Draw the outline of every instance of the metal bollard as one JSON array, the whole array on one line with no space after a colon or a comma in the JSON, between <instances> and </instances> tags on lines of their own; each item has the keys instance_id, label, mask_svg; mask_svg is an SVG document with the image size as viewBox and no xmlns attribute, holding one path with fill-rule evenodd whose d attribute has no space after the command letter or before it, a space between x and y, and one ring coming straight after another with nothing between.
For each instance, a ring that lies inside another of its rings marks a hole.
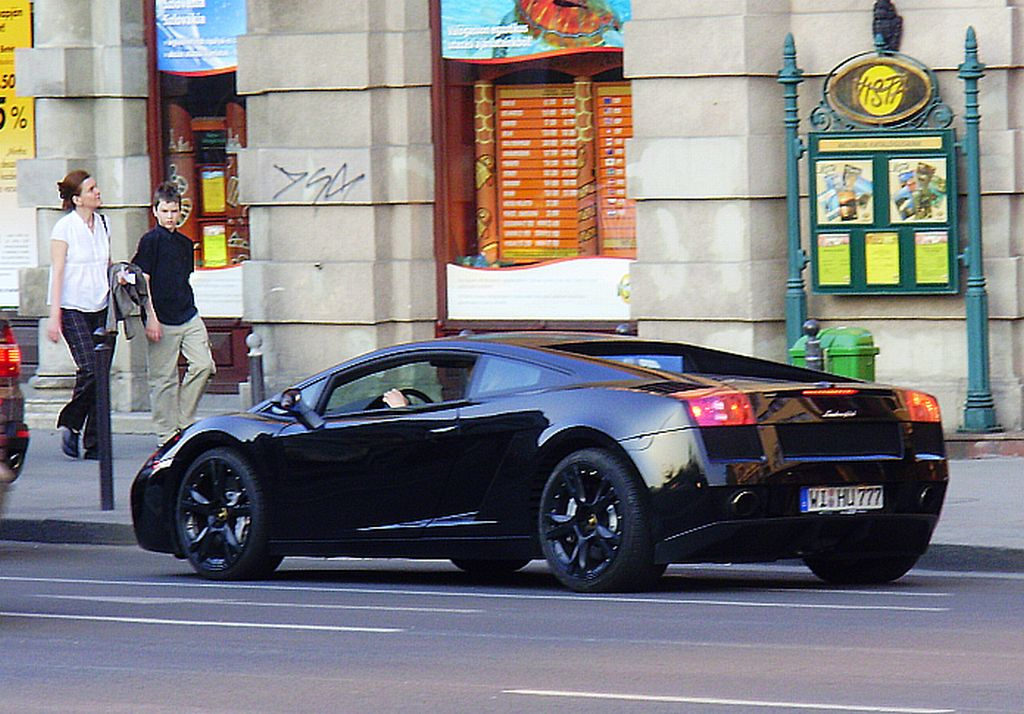
<instances>
[{"instance_id":1,"label":"metal bollard","mask_svg":"<svg viewBox=\"0 0 1024 714\"><path fill-rule=\"evenodd\" d=\"M249 365L249 376L251 388L251 398L253 406L263 401L266 397L263 366L263 355L260 349L262 345L262 338L255 333L250 333L246 338L246 343L249 349L248 355Z\"/></svg>"},{"instance_id":2,"label":"metal bollard","mask_svg":"<svg viewBox=\"0 0 1024 714\"><path fill-rule=\"evenodd\" d=\"M108 333L103 326L93 332L96 380L96 393L95 416L97 420L97 431L99 459L99 471L101 511L114 511L113 471L112 466L112 438L110 388L110 371L112 354L116 333Z\"/></svg>"},{"instance_id":3,"label":"metal bollard","mask_svg":"<svg viewBox=\"0 0 1024 714\"><path fill-rule=\"evenodd\" d=\"M803 323L802 329L807 338L805 349L805 364L807 368L821 371L824 367L824 361L820 341L818 337L820 326L818 320L810 319Z\"/></svg>"}]
</instances>

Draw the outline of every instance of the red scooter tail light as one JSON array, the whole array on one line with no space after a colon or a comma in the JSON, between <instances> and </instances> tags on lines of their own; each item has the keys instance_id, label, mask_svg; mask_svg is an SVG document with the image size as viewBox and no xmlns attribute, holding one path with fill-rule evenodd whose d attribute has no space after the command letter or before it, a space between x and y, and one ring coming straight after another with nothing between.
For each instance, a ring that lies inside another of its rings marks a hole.
<instances>
[{"instance_id":1,"label":"red scooter tail light","mask_svg":"<svg viewBox=\"0 0 1024 714\"><path fill-rule=\"evenodd\" d=\"M698 426L705 427L752 425L756 423L751 402L747 396L739 392L715 390L708 392L682 394L678 395L686 404L692 417Z\"/></svg>"},{"instance_id":2,"label":"red scooter tail light","mask_svg":"<svg viewBox=\"0 0 1024 714\"><path fill-rule=\"evenodd\" d=\"M15 340L13 332L9 325L5 325L0 335L0 377L12 377L16 378L20 376L21 360L21 352Z\"/></svg>"},{"instance_id":3,"label":"red scooter tail light","mask_svg":"<svg viewBox=\"0 0 1024 714\"><path fill-rule=\"evenodd\" d=\"M941 412L936 398L928 394L921 392L908 390L903 392L904 399L910 415L910 420L916 422L941 422Z\"/></svg>"}]
</instances>

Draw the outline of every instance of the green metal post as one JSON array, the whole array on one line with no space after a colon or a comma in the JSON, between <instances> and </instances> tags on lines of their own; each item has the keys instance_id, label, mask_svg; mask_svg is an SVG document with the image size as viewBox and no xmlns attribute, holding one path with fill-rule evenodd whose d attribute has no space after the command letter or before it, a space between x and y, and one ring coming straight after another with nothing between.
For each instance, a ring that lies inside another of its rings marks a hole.
<instances>
[{"instance_id":1,"label":"green metal post","mask_svg":"<svg viewBox=\"0 0 1024 714\"><path fill-rule=\"evenodd\" d=\"M792 347L802 336L803 325L807 318L807 299L801 274L808 260L801 246L799 178L799 162L804 150L798 134L799 120L797 102L798 98L797 85L802 82L802 71L796 64L796 51L792 34L787 34L784 45L783 66L779 73L777 81L784 86L785 129L788 235L788 275L785 302L786 335L787 347Z\"/></svg>"},{"instance_id":2,"label":"green metal post","mask_svg":"<svg viewBox=\"0 0 1024 714\"><path fill-rule=\"evenodd\" d=\"M982 241L979 128L978 80L983 76L985 65L978 61L976 36L973 27L969 27L966 34L965 60L959 67L959 78L965 82L965 137L968 245L964 257L968 270L968 276L965 303L967 330L968 368L968 389L961 432L990 432L1002 430L997 424L989 377L988 314L988 300L983 266Z\"/></svg>"}]
</instances>

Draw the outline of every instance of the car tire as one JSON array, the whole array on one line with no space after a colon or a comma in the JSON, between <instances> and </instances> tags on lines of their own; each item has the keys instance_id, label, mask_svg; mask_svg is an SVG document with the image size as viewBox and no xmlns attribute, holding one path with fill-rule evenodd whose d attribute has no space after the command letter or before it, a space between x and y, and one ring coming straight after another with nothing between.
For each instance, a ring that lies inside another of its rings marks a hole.
<instances>
[{"instance_id":1,"label":"car tire","mask_svg":"<svg viewBox=\"0 0 1024 714\"><path fill-rule=\"evenodd\" d=\"M551 473L542 492L538 517L539 538L542 550L552 572L561 583L577 592L615 592L648 589L664 571L666 566L653 564L653 545L649 530L645 493L629 465L621 458L604 449L587 448L575 452L561 460Z\"/></svg>"},{"instance_id":2,"label":"car tire","mask_svg":"<svg viewBox=\"0 0 1024 714\"><path fill-rule=\"evenodd\" d=\"M189 466L179 486L174 511L176 529L182 550L196 572L206 578L216 580L239 580L264 578L275 570L282 558L268 553L268 516L262 487L255 469L237 452L228 448L215 448L202 453Z\"/></svg>"},{"instance_id":3,"label":"car tire","mask_svg":"<svg viewBox=\"0 0 1024 714\"><path fill-rule=\"evenodd\" d=\"M478 559L452 558L451 562L458 568L470 574L480 576L497 576L510 574L518 571L525 567L530 561L529 559Z\"/></svg>"},{"instance_id":4,"label":"car tire","mask_svg":"<svg viewBox=\"0 0 1024 714\"><path fill-rule=\"evenodd\" d=\"M840 558L810 557L804 558L805 564L817 577L828 583L845 585L860 584L880 584L897 580L913 568L919 556L893 556L891 557L861 558Z\"/></svg>"}]
</instances>

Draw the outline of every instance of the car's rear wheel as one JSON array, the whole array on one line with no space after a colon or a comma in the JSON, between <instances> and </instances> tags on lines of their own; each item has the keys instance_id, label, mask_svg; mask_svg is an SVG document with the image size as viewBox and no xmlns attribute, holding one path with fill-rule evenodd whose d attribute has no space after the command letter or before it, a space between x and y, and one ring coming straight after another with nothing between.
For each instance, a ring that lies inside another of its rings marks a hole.
<instances>
[{"instance_id":1,"label":"car's rear wheel","mask_svg":"<svg viewBox=\"0 0 1024 714\"><path fill-rule=\"evenodd\" d=\"M629 466L619 457L603 449L587 448L570 454L556 466L543 489L538 517L539 536L543 552L554 575L566 586L578 592L613 592L648 588L664 571L666 566L653 564L653 546L649 531L645 494Z\"/></svg>"},{"instance_id":2,"label":"car's rear wheel","mask_svg":"<svg viewBox=\"0 0 1024 714\"><path fill-rule=\"evenodd\" d=\"M493 576L509 574L520 570L529 563L530 559L476 559L452 558L451 562L460 569L470 574L482 576Z\"/></svg>"},{"instance_id":3,"label":"car's rear wheel","mask_svg":"<svg viewBox=\"0 0 1024 714\"><path fill-rule=\"evenodd\" d=\"M918 560L918 556L894 556L890 557L860 558L838 558L810 557L804 558L804 562L817 577L831 584L877 584L890 582L898 579L911 570Z\"/></svg>"},{"instance_id":4,"label":"car's rear wheel","mask_svg":"<svg viewBox=\"0 0 1024 714\"><path fill-rule=\"evenodd\" d=\"M215 448L201 454L188 468L178 490L175 508L175 524L182 549L195 571L204 577L217 580L255 579L267 576L281 563L281 557L268 554L268 518L265 501L257 473L241 455L229 448Z\"/></svg>"}]
</instances>

